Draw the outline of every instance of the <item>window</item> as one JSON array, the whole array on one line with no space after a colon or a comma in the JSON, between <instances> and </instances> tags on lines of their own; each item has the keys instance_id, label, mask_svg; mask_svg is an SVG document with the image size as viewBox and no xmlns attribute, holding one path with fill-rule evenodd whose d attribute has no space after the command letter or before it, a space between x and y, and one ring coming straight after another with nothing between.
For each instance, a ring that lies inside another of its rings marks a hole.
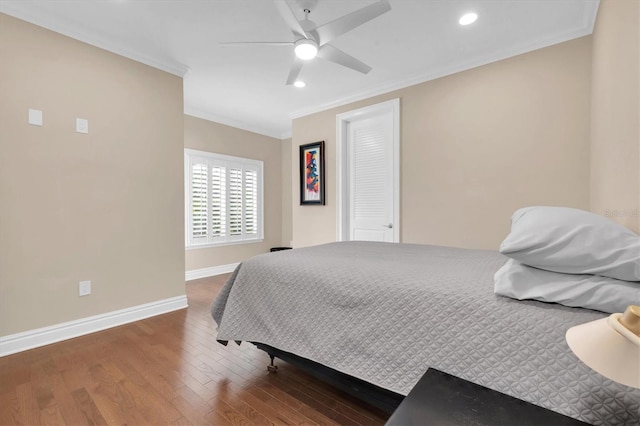
<instances>
[{"instance_id":1,"label":"window","mask_svg":"<svg viewBox=\"0 0 640 426\"><path fill-rule=\"evenodd\" d=\"M186 247L196 247L255 241L263 241L263 161L240 158L200 151L185 149Z\"/></svg>"}]
</instances>

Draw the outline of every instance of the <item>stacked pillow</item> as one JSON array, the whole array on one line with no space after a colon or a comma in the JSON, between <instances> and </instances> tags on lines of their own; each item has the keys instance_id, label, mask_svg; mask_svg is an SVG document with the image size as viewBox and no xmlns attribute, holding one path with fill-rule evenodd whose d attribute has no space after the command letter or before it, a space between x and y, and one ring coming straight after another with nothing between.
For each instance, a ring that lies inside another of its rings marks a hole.
<instances>
[{"instance_id":1,"label":"stacked pillow","mask_svg":"<svg viewBox=\"0 0 640 426\"><path fill-rule=\"evenodd\" d=\"M500 246L500 252L511 258L495 275L495 293L518 299L532 299L572 306L599 310L605 312L622 312L629 304L640 304L640 236L621 225L595 214L577 209L557 207L528 207L517 210L513 215L511 232Z\"/></svg>"}]
</instances>

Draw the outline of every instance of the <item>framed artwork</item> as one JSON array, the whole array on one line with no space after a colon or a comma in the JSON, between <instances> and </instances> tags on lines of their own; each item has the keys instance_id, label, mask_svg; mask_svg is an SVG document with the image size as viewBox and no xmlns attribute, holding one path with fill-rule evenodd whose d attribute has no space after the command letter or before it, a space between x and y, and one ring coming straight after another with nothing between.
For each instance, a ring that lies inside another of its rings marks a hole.
<instances>
[{"instance_id":1,"label":"framed artwork","mask_svg":"<svg viewBox=\"0 0 640 426\"><path fill-rule=\"evenodd\" d=\"M324 162L324 141L312 143L300 146L300 205L311 204L325 205Z\"/></svg>"}]
</instances>

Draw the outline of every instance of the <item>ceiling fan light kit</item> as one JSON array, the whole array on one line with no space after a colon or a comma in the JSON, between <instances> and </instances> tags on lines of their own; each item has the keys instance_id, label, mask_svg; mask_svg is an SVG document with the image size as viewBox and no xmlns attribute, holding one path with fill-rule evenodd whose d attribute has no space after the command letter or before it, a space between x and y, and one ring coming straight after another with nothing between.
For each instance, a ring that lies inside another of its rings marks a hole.
<instances>
[{"instance_id":1,"label":"ceiling fan light kit","mask_svg":"<svg viewBox=\"0 0 640 426\"><path fill-rule=\"evenodd\" d=\"M318 44L314 40L310 39L299 39L295 44L294 50L296 55L299 59L305 60L309 60L315 58L318 52Z\"/></svg>"},{"instance_id":2,"label":"ceiling fan light kit","mask_svg":"<svg viewBox=\"0 0 640 426\"><path fill-rule=\"evenodd\" d=\"M373 68L328 43L332 40L389 11L391 7L388 0L381 0L329 22L319 26L309 19L309 14L317 7L318 0L296 0L296 4L304 14L304 20L298 20L288 0L274 0L274 5L294 36L294 42L229 42L220 44L227 45L249 44L258 45L281 45L294 47L295 58L286 81L286 85L294 85L297 81L304 61L309 61L316 56L361 73L366 74Z\"/></svg>"}]
</instances>

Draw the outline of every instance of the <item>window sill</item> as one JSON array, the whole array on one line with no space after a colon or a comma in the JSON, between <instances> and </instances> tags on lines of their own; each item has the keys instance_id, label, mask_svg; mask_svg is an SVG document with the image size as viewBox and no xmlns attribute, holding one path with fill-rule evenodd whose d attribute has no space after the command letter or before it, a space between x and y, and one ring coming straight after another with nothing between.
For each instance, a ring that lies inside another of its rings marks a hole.
<instances>
[{"instance_id":1,"label":"window sill","mask_svg":"<svg viewBox=\"0 0 640 426\"><path fill-rule=\"evenodd\" d=\"M185 250L193 250L197 249L210 248L226 246L247 244L262 243L265 239L252 239L250 240L242 240L232 241L217 243L199 244L197 245L185 246Z\"/></svg>"}]
</instances>

